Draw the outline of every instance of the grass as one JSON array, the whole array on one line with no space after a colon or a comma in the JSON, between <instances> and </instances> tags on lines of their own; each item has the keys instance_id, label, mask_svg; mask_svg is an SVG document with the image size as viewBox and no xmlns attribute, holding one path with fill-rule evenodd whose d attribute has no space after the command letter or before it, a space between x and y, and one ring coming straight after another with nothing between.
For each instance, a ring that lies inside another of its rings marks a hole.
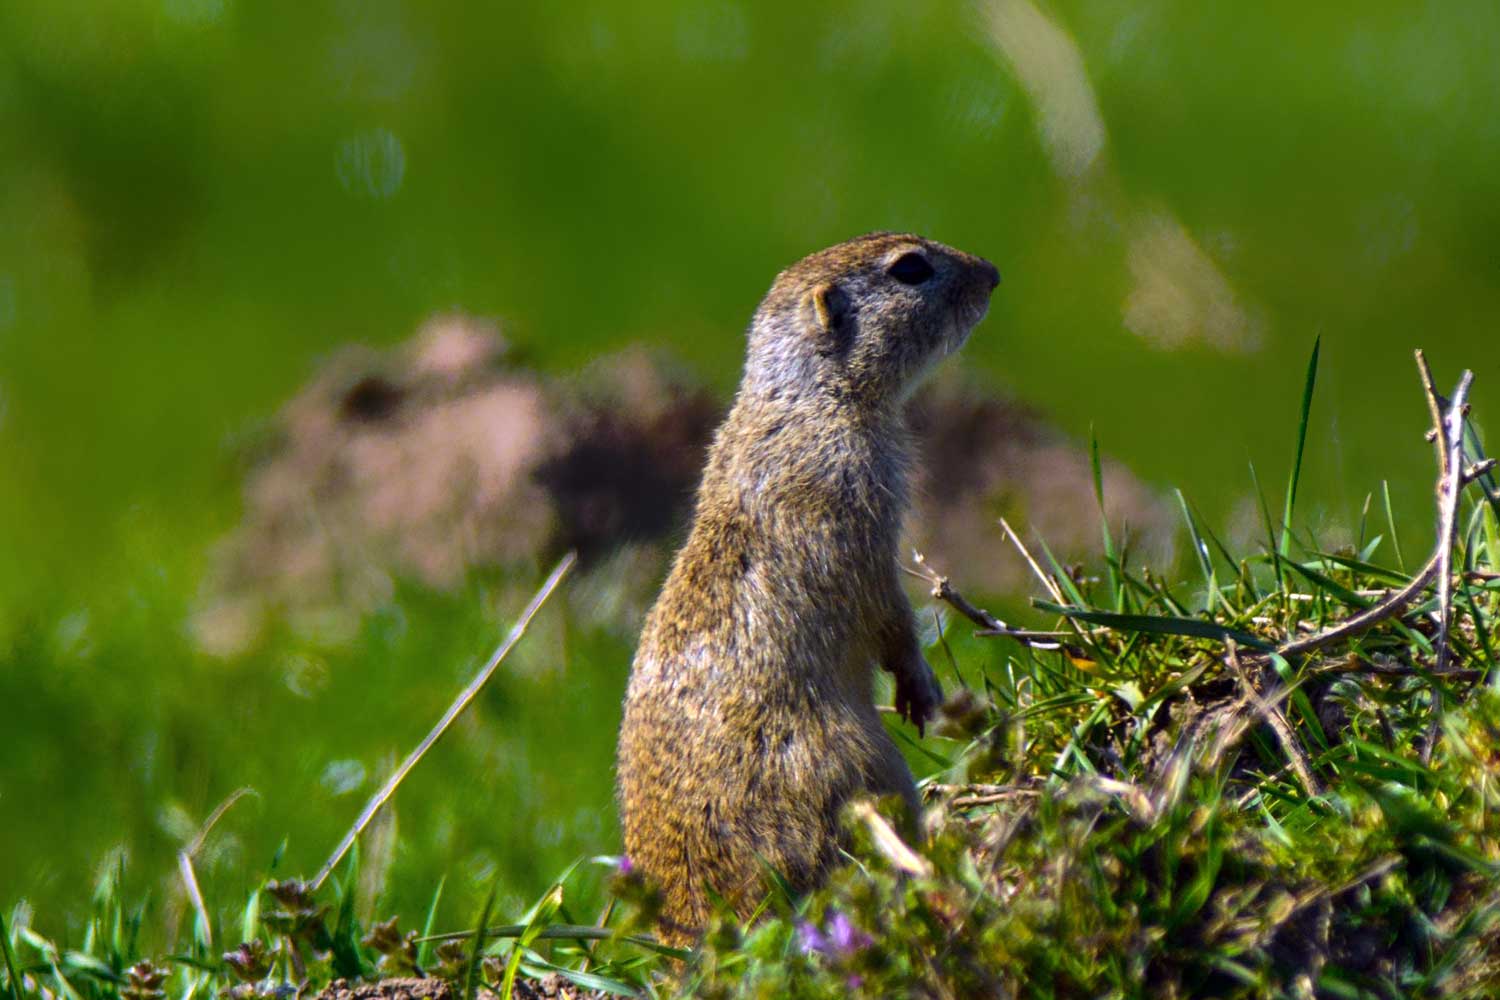
<instances>
[{"instance_id":1,"label":"grass","mask_svg":"<svg viewBox=\"0 0 1500 1000\"><path fill-rule=\"evenodd\" d=\"M125 890L122 863L103 869L78 940L51 940L22 904L1 925L6 989L15 1000L147 1000L278 995L286 983L316 989L331 979L425 974L505 992L518 977L558 973L583 988L637 996L1487 997L1500 993L1500 693L1495 628L1500 609L1500 505L1490 473L1459 495L1447 653L1436 586L1370 628L1301 652L1308 639L1370 608L1412 578L1390 538L1398 519L1387 503L1366 502L1354 545L1328 550L1290 530L1299 463L1293 463L1282 524L1269 524L1260 550L1238 556L1181 500L1196 579L1176 586L1129 562L1128 540L1107 535L1097 576L1030 552L1050 599L1037 605L1059 619L1055 636L972 636L946 621L930 657L968 680L918 752L939 769L924 782L932 836L917 856L895 841L878 812L851 817L847 863L824 889L799 899L773 891L754 923L721 913L693 954L664 950L649 937L656 894L635 869L611 856L574 863L511 924L491 892L464 928L433 934L444 883L430 892L422 931L358 916L354 900L365 862L356 850L319 892L297 880L270 881L243 899L209 898L204 917L165 922L159 903ZM1316 363L1310 366L1296 450L1301 455Z\"/></svg>"},{"instance_id":2,"label":"grass","mask_svg":"<svg viewBox=\"0 0 1500 1000\"><path fill-rule=\"evenodd\" d=\"M1426 453L1390 442L1418 408L1395 361L1416 328L1446 355L1484 359L1481 317L1495 313L1499 144L1482 99L1500 84L1489 50L1500 9L1484 4L1363 3L1356 15L1293 4L1247 16L1229 5L1039 4L1077 43L1109 135L1101 167L1118 181L1085 187L1055 172L1042 131L1050 121L997 55L984 4L820 6L777 0L563 7L471 4L261 5L128 2L0 5L0 298L0 733L0 901L30 900L39 934L77 942L99 859L127 844L126 898L155 900L157 928L182 901L173 858L235 787L257 789L218 824L195 861L206 903L222 907L265 878L315 871L370 791L417 740L505 627L546 566L475 580L453 595L409 584L354 635L315 640L287 629L244 660L215 662L183 636L217 539L240 523L244 468L274 434L270 418L332 353L351 343L395 345L435 310L497 316L523 359L554 375L643 338L672 352L727 394L739 370L746 319L774 273L804 252L874 228L913 229L991 257L1006 275L989 318L956 361L1081 436L1099 420L1110 454L1150 483L1179 483L1203 523L1222 531L1247 490L1246 456L1265 472L1270 515L1277 519L1310 328L1324 331L1320 392L1297 498L1297 524L1323 524L1359 506L1344 490L1385 475L1407 550L1428 531ZM355 910L420 915L443 878L436 927L470 921L498 874L497 913L519 914L571 860L614 841L608 765L631 636L594 634L551 606L521 670L497 677L456 734L402 789L392 852L366 851L365 878L386 891ZM1264 336L1254 353L1162 349L1121 330L1122 308L1137 279L1136 226L1160 212L1173 214L1226 277ZM347 153L384 134L399 139L408 169L394 198L349 181ZM693 53L692 42L718 36L744 44Z\"/></svg>"}]
</instances>

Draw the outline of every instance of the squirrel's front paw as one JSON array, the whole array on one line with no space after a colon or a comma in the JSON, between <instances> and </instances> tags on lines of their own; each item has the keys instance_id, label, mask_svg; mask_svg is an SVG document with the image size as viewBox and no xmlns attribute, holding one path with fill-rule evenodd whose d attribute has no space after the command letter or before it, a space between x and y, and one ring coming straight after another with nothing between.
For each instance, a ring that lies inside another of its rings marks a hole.
<instances>
[{"instance_id":1,"label":"squirrel's front paw","mask_svg":"<svg viewBox=\"0 0 1500 1000\"><path fill-rule=\"evenodd\" d=\"M925 735L925 725L935 714L944 699L941 686L930 666L920 655L914 657L895 672L895 707L901 716L916 725L920 734Z\"/></svg>"}]
</instances>

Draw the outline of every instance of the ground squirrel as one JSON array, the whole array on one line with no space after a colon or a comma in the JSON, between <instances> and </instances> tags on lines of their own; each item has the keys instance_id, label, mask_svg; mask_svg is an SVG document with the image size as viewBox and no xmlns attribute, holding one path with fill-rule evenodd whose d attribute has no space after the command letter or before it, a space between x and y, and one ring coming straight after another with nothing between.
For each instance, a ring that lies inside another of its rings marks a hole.
<instances>
[{"instance_id":1,"label":"ground squirrel","mask_svg":"<svg viewBox=\"0 0 1500 1000\"><path fill-rule=\"evenodd\" d=\"M839 810L850 797L862 792L901 795L915 817L920 808L913 778L872 703L873 666L894 672L897 709L921 729L941 702L941 690L917 643L912 612L898 579L897 544L907 500L908 447L903 404L924 371L959 346L984 315L1000 274L990 262L910 234L874 233L810 255L779 275L750 322L745 372L733 408L717 431L699 489L693 527L645 624L630 676L618 749L618 793L627 858L664 889L663 935L676 943L689 942L707 919L710 889L745 913L759 901L767 865L801 891L816 885L837 856Z\"/></svg>"}]
</instances>

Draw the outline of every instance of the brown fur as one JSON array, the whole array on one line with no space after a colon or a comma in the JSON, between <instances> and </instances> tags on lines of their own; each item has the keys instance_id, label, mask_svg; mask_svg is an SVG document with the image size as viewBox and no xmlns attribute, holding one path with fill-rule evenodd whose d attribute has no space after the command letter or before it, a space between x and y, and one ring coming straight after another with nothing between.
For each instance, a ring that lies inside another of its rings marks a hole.
<instances>
[{"instance_id":1,"label":"brown fur","mask_svg":"<svg viewBox=\"0 0 1500 1000\"><path fill-rule=\"evenodd\" d=\"M845 801L862 792L900 795L916 816L919 806L913 778L872 704L873 666L880 665L896 676L898 709L920 728L941 701L941 691L919 648L898 573L897 540L907 504L907 438L902 403L926 367L958 347L983 315L999 276L988 262L916 236L877 233L811 255L780 274L752 320L745 373L735 404L717 433L700 486L693 528L643 629L630 678L618 751L618 790L627 855L665 890L662 931L674 943L689 942L707 919L710 888L746 914L760 899L766 865L781 873L798 892L817 885L837 856L837 819ZM898 280L891 265L915 252L935 271L916 285Z\"/></svg>"}]
</instances>

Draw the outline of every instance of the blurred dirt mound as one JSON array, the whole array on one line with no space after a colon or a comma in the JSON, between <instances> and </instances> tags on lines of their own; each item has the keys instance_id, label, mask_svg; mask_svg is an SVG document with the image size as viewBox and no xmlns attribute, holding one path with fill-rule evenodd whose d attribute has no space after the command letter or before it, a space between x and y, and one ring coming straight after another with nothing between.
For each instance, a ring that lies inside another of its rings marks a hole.
<instances>
[{"instance_id":1,"label":"blurred dirt mound","mask_svg":"<svg viewBox=\"0 0 1500 1000\"><path fill-rule=\"evenodd\" d=\"M573 604L592 618L633 632L648 604L688 513L707 444L723 410L719 401L660 357L635 348L601 359L570 378L549 377L513 361L497 327L462 315L432 319L408 344L385 352L352 347L333 358L283 410L247 476L243 523L220 545L193 628L202 649L231 656L252 646L268 622L280 618L299 631L336 637L350 634L363 614L391 597L396 579L413 579L435 588L454 588L474 569L515 569L528 579L564 550L578 549L584 571L571 588ZM1098 550L1098 521L1086 454L1022 406L990 398L950 378L922 395L912 409L923 466L911 541L969 591L996 593L1026 587L1022 563L1003 543L994 521L1002 514L1041 532L1060 558L1079 558ZM1164 546L1170 535L1162 503L1121 466L1107 462L1104 481L1112 525L1127 522L1152 545Z\"/></svg>"},{"instance_id":2,"label":"blurred dirt mound","mask_svg":"<svg viewBox=\"0 0 1500 1000\"><path fill-rule=\"evenodd\" d=\"M273 615L282 615L298 631L345 635L359 615L391 597L395 578L414 579L438 589L456 586L474 567L533 568L570 549L577 549L586 568L610 557L624 576L654 576L656 556L635 543L659 540L690 501L706 443L721 409L716 400L640 349L604 358L570 380L550 378L513 362L498 328L470 317L448 316L431 320L407 345L385 352L350 347L332 359L284 409L246 479L243 522L219 547L193 629L202 649L230 656L251 646Z\"/></svg>"},{"instance_id":3,"label":"blurred dirt mound","mask_svg":"<svg viewBox=\"0 0 1500 1000\"><path fill-rule=\"evenodd\" d=\"M920 463L914 514L908 522L908 541L965 592L1003 594L1035 590L1030 569L996 525L1004 516L1028 544L1038 534L1059 560L1067 562L1097 556L1102 548L1099 515L1088 451L1023 404L982 393L956 376L938 381L914 400L909 417L919 444ZM1117 544L1126 537L1131 554L1157 566L1170 562L1175 526L1165 499L1134 476L1124 464L1104 458L1101 469L1106 514Z\"/></svg>"}]
</instances>

